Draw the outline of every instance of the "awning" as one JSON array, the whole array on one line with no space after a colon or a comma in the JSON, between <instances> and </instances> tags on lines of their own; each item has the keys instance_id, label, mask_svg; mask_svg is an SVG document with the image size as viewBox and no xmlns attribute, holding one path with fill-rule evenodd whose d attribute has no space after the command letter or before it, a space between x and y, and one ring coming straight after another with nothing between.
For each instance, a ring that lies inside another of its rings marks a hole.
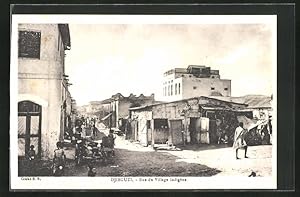
<instances>
[{"instance_id":1,"label":"awning","mask_svg":"<svg viewBox=\"0 0 300 197\"><path fill-rule=\"evenodd\" d=\"M109 114L102 118L101 120L103 121L110 117L112 114L113 113L109 113Z\"/></svg>"},{"instance_id":2,"label":"awning","mask_svg":"<svg viewBox=\"0 0 300 197\"><path fill-rule=\"evenodd\" d=\"M249 109L242 109L232 108L226 107L228 108L222 107L217 107L219 106L214 107L204 106L200 105L202 109L209 111L225 111L240 112L253 112Z\"/></svg>"},{"instance_id":3,"label":"awning","mask_svg":"<svg viewBox=\"0 0 300 197\"><path fill-rule=\"evenodd\" d=\"M233 109L231 108L218 107L214 107L202 106L200 105L202 109L207 110L220 110L229 111L233 111Z\"/></svg>"},{"instance_id":4,"label":"awning","mask_svg":"<svg viewBox=\"0 0 300 197\"><path fill-rule=\"evenodd\" d=\"M250 119L245 116L237 116L237 118L239 122L243 122L243 125L245 129L250 130L260 125L264 125L268 123L268 121L257 121Z\"/></svg>"},{"instance_id":5,"label":"awning","mask_svg":"<svg viewBox=\"0 0 300 197\"><path fill-rule=\"evenodd\" d=\"M260 121L262 120L258 121L256 122L258 123L251 125L251 128L250 126L248 130L250 130L258 126L262 125L266 125L269 123L267 122L269 121L265 120Z\"/></svg>"}]
</instances>

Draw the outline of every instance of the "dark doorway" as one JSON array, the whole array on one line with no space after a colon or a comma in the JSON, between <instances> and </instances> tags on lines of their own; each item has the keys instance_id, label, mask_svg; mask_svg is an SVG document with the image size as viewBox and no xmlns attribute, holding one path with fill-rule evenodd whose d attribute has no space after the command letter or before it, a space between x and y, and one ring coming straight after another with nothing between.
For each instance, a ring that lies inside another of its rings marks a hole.
<instances>
[{"instance_id":1,"label":"dark doorway","mask_svg":"<svg viewBox=\"0 0 300 197\"><path fill-rule=\"evenodd\" d=\"M21 158L22 157L26 156L30 148L30 145L34 145L36 154L39 159L41 156L41 118L42 110L41 106L37 104L30 101L23 101L18 103L18 154Z\"/></svg>"},{"instance_id":2,"label":"dark doorway","mask_svg":"<svg viewBox=\"0 0 300 197\"><path fill-rule=\"evenodd\" d=\"M199 122L200 124L200 119L198 118L190 118L190 124L189 129L190 133L191 143L194 144L198 143L198 138L197 140L198 136L197 138L198 133L200 133L200 127Z\"/></svg>"},{"instance_id":3,"label":"dark doorway","mask_svg":"<svg viewBox=\"0 0 300 197\"><path fill-rule=\"evenodd\" d=\"M151 120L147 120L147 143L150 144L151 144L152 140L152 133L151 124Z\"/></svg>"},{"instance_id":4,"label":"dark doorway","mask_svg":"<svg viewBox=\"0 0 300 197\"><path fill-rule=\"evenodd\" d=\"M209 123L209 138L210 144L217 144L218 141L217 130L216 120L211 120L210 118Z\"/></svg>"}]
</instances>

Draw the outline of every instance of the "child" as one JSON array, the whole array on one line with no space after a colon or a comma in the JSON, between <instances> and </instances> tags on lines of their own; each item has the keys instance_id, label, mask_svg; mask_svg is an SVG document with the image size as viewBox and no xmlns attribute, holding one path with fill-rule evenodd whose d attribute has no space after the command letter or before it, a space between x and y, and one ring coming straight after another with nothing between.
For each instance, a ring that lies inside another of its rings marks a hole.
<instances>
[{"instance_id":1,"label":"child","mask_svg":"<svg viewBox=\"0 0 300 197\"><path fill-rule=\"evenodd\" d=\"M28 159L31 161L35 159L35 154L34 145L32 145L31 144L30 149L28 152Z\"/></svg>"},{"instance_id":2,"label":"child","mask_svg":"<svg viewBox=\"0 0 300 197\"><path fill-rule=\"evenodd\" d=\"M108 137L114 137L113 132L114 134L114 130L110 129L109 132Z\"/></svg>"},{"instance_id":3,"label":"child","mask_svg":"<svg viewBox=\"0 0 300 197\"><path fill-rule=\"evenodd\" d=\"M89 164L88 167L89 171L88 172L88 176L91 177L95 177L96 175L96 168L92 166L95 166L93 164Z\"/></svg>"},{"instance_id":4,"label":"child","mask_svg":"<svg viewBox=\"0 0 300 197\"><path fill-rule=\"evenodd\" d=\"M56 142L57 148L58 149L54 150L53 167L53 174L55 174L55 171L56 173L58 167L60 166L64 167L65 165L66 156L65 156L62 144L61 142L57 142L57 144Z\"/></svg>"},{"instance_id":5,"label":"child","mask_svg":"<svg viewBox=\"0 0 300 197\"><path fill-rule=\"evenodd\" d=\"M112 152L112 156L115 156L114 148L115 142L116 137L115 137L113 133L115 132L112 130L110 130L109 135L106 137L108 137L108 141L109 145L108 147L112 149L111 154Z\"/></svg>"}]
</instances>

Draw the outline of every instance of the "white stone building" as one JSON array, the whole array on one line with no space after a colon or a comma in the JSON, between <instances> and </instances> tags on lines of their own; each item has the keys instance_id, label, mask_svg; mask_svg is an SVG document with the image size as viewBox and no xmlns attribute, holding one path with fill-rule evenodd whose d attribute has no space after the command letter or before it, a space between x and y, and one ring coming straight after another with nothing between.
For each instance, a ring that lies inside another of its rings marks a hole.
<instances>
[{"instance_id":1,"label":"white stone building","mask_svg":"<svg viewBox=\"0 0 300 197\"><path fill-rule=\"evenodd\" d=\"M194 97L203 96L223 96L227 97L231 96L231 80L225 79L220 78L219 70L211 70L210 67L194 65L190 65L187 69L183 68L176 68L168 71L164 73L163 92L163 101L175 101Z\"/></svg>"},{"instance_id":2,"label":"white stone building","mask_svg":"<svg viewBox=\"0 0 300 197\"><path fill-rule=\"evenodd\" d=\"M25 156L29 149L30 145L34 145L37 156L43 159L52 158L54 149L56 148L56 142L63 139L63 135L64 129L70 125L69 117L71 116L71 96L68 90L68 77L65 73L65 67L64 63L65 55L65 50L70 50L70 36L68 24L18 24L18 35L18 147L19 149L18 154L20 157Z\"/></svg>"}]
</instances>

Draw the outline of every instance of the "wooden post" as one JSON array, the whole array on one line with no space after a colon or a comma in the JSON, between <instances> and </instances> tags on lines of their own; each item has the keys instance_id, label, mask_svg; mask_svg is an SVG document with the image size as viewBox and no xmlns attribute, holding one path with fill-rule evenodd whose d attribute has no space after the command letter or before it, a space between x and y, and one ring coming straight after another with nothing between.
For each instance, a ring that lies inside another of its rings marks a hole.
<instances>
[{"instance_id":1,"label":"wooden post","mask_svg":"<svg viewBox=\"0 0 300 197\"><path fill-rule=\"evenodd\" d=\"M184 147L186 145L185 140L185 136L187 133L187 117L185 114L184 118L183 133L182 132L183 143Z\"/></svg>"},{"instance_id":2,"label":"wooden post","mask_svg":"<svg viewBox=\"0 0 300 197\"><path fill-rule=\"evenodd\" d=\"M135 133L134 140L137 141L138 139L139 126L139 122L136 118L135 123Z\"/></svg>"},{"instance_id":3,"label":"wooden post","mask_svg":"<svg viewBox=\"0 0 300 197\"><path fill-rule=\"evenodd\" d=\"M173 132L171 126L171 122L168 118L168 127L169 133L168 131L169 136L168 137L168 141L170 138L170 142L169 143L173 144Z\"/></svg>"},{"instance_id":4,"label":"wooden post","mask_svg":"<svg viewBox=\"0 0 300 197\"><path fill-rule=\"evenodd\" d=\"M152 147L154 147L155 141L155 136L154 125L154 121L155 120L151 119L151 143Z\"/></svg>"}]
</instances>

